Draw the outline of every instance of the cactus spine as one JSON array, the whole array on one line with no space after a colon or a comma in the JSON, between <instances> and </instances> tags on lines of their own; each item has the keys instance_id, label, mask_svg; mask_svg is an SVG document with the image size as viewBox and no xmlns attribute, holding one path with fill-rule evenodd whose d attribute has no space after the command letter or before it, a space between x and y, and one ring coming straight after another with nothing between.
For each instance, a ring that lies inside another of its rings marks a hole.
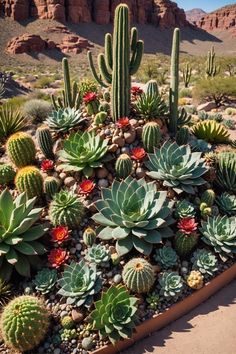
<instances>
[{"instance_id":1,"label":"cactus spine","mask_svg":"<svg viewBox=\"0 0 236 354\"><path fill-rule=\"evenodd\" d=\"M180 40L180 31L177 27L174 31L172 47L171 62L171 80L169 96L170 114L169 128L171 133L175 135L177 131L178 113L178 102L179 92L178 94L179 88L179 62Z\"/></svg>"},{"instance_id":2,"label":"cactus spine","mask_svg":"<svg viewBox=\"0 0 236 354\"><path fill-rule=\"evenodd\" d=\"M119 178L124 179L129 176L132 172L133 165L130 156L126 154L121 154L117 160L115 165L116 175Z\"/></svg>"},{"instance_id":3,"label":"cactus spine","mask_svg":"<svg viewBox=\"0 0 236 354\"><path fill-rule=\"evenodd\" d=\"M39 169L34 166L27 166L18 170L18 171L15 178L15 184L17 188L20 193L26 192L28 198L39 197L43 194L43 179Z\"/></svg>"},{"instance_id":4,"label":"cactus spine","mask_svg":"<svg viewBox=\"0 0 236 354\"><path fill-rule=\"evenodd\" d=\"M134 292L141 293L149 292L155 281L155 273L153 268L151 264L142 258L135 258L133 259L132 259L125 265L122 273L122 277L125 284L128 288Z\"/></svg>"},{"instance_id":5,"label":"cactus spine","mask_svg":"<svg viewBox=\"0 0 236 354\"><path fill-rule=\"evenodd\" d=\"M51 198L59 191L60 185L60 181L56 178L52 176L49 176L45 178L44 183L44 190L47 197Z\"/></svg>"},{"instance_id":6,"label":"cactus spine","mask_svg":"<svg viewBox=\"0 0 236 354\"><path fill-rule=\"evenodd\" d=\"M96 232L90 227L89 227L85 229L83 233L83 240L85 245L89 247L90 247L95 243L96 237Z\"/></svg>"},{"instance_id":7,"label":"cactus spine","mask_svg":"<svg viewBox=\"0 0 236 354\"><path fill-rule=\"evenodd\" d=\"M37 129L36 134L37 141L40 149L46 158L52 160L54 159L53 146L53 141L52 136L48 127L46 126L42 126Z\"/></svg>"},{"instance_id":8,"label":"cactus spine","mask_svg":"<svg viewBox=\"0 0 236 354\"><path fill-rule=\"evenodd\" d=\"M183 67L183 79L185 88L188 88L191 78L192 74L192 69L189 64L188 62L185 67L184 69Z\"/></svg>"},{"instance_id":9,"label":"cactus spine","mask_svg":"<svg viewBox=\"0 0 236 354\"><path fill-rule=\"evenodd\" d=\"M212 206L214 203L216 195L215 194L214 190L210 189L206 190L202 195L201 199L201 203L205 203L208 207L212 207Z\"/></svg>"},{"instance_id":10,"label":"cactus spine","mask_svg":"<svg viewBox=\"0 0 236 354\"><path fill-rule=\"evenodd\" d=\"M181 232L177 232L175 238L175 249L177 253L180 257L184 257L186 256L193 250L197 243L198 238L197 234L194 233L187 235Z\"/></svg>"},{"instance_id":11,"label":"cactus spine","mask_svg":"<svg viewBox=\"0 0 236 354\"><path fill-rule=\"evenodd\" d=\"M97 74L94 65L91 52L88 52L88 58L91 71L96 81L105 88L111 85L111 104L113 121L117 121L121 117L129 116L130 104L130 98L131 76L137 72L141 62L143 51L143 41L138 40L138 33L136 28L131 28L131 37L130 34L129 11L128 5L120 4L116 9L115 13L113 39L113 44L111 34L106 34L105 39L105 54L99 54L98 59L98 64L100 75Z\"/></svg>"},{"instance_id":12,"label":"cactus spine","mask_svg":"<svg viewBox=\"0 0 236 354\"><path fill-rule=\"evenodd\" d=\"M7 154L12 162L18 167L23 167L31 164L34 162L36 155L36 150L34 142L30 135L26 133L22 132L18 132L12 135L11 135L7 141L6 146Z\"/></svg>"},{"instance_id":13,"label":"cactus spine","mask_svg":"<svg viewBox=\"0 0 236 354\"><path fill-rule=\"evenodd\" d=\"M155 150L153 149L158 146L160 142L161 138L161 134L159 126L156 122L149 122L144 125L142 133L142 139L144 147L147 152L151 153Z\"/></svg>"},{"instance_id":14,"label":"cactus spine","mask_svg":"<svg viewBox=\"0 0 236 354\"><path fill-rule=\"evenodd\" d=\"M177 133L176 136L176 141L178 145L186 145L188 142L189 136L189 132L188 128L184 127L181 127Z\"/></svg>"},{"instance_id":15,"label":"cactus spine","mask_svg":"<svg viewBox=\"0 0 236 354\"><path fill-rule=\"evenodd\" d=\"M13 181L16 173L12 166L8 164L0 163L0 185L4 185L9 183Z\"/></svg>"},{"instance_id":16,"label":"cactus spine","mask_svg":"<svg viewBox=\"0 0 236 354\"><path fill-rule=\"evenodd\" d=\"M158 85L156 80L150 80L149 82L148 80L147 86L147 90L146 88L147 95L152 95L157 96L159 93Z\"/></svg>"},{"instance_id":17,"label":"cactus spine","mask_svg":"<svg viewBox=\"0 0 236 354\"><path fill-rule=\"evenodd\" d=\"M207 78L211 77L215 77L219 72L220 71L220 67L217 67L216 63L215 62L216 57L215 56L214 46L213 45L210 51L209 51L207 55L206 68L206 74Z\"/></svg>"}]
</instances>

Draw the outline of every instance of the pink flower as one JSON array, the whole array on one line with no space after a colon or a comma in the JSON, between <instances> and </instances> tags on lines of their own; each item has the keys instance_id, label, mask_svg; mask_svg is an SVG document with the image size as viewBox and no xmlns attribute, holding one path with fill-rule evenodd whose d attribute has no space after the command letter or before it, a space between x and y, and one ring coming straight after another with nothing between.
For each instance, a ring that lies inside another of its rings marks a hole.
<instances>
[{"instance_id":1,"label":"pink flower","mask_svg":"<svg viewBox=\"0 0 236 354\"><path fill-rule=\"evenodd\" d=\"M120 129L128 127L130 124L129 118L127 117L123 117L119 119L116 124L118 128L122 128Z\"/></svg>"},{"instance_id":2,"label":"pink flower","mask_svg":"<svg viewBox=\"0 0 236 354\"><path fill-rule=\"evenodd\" d=\"M61 244L69 238L69 232L68 227L63 226L60 226L53 228L51 232L52 237L52 241L58 243L59 245Z\"/></svg>"},{"instance_id":3,"label":"pink flower","mask_svg":"<svg viewBox=\"0 0 236 354\"><path fill-rule=\"evenodd\" d=\"M197 228L198 224L196 223L194 218L192 218L186 217L188 218L183 218L178 222L177 226L181 232L188 235L188 234L192 234L193 232L197 230Z\"/></svg>"},{"instance_id":4,"label":"pink flower","mask_svg":"<svg viewBox=\"0 0 236 354\"><path fill-rule=\"evenodd\" d=\"M87 104L90 102L97 100L97 94L94 92L89 92L85 94L83 98L84 103Z\"/></svg>"},{"instance_id":5,"label":"pink flower","mask_svg":"<svg viewBox=\"0 0 236 354\"><path fill-rule=\"evenodd\" d=\"M133 86L131 89L131 94L134 96L138 96L142 94L143 92L143 90L138 86Z\"/></svg>"},{"instance_id":6,"label":"pink flower","mask_svg":"<svg viewBox=\"0 0 236 354\"><path fill-rule=\"evenodd\" d=\"M69 255L67 251L62 249L63 248L56 248L51 250L48 256L48 262L50 263L51 267L55 268L59 268L60 266L64 264L69 257Z\"/></svg>"},{"instance_id":7,"label":"pink flower","mask_svg":"<svg viewBox=\"0 0 236 354\"><path fill-rule=\"evenodd\" d=\"M135 160L139 160L143 159L146 155L146 153L144 149L139 147L135 148L133 148L131 152L131 157Z\"/></svg>"},{"instance_id":8,"label":"pink flower","mask_svg":"<svg viewBox=\"0 0 236 354\"><path fill-rule=\"evenodd\" d=\"M90 194L93 190L95 187L95 183L92 181L88 179L84 180L79 186L79 192L83 194Z\"/></svg>"},{"instance_id":9,"label":"pink flower","mask_svg":"<svg viewBox=\"0 0 236 354\"><path fill-rule=\"evenodd\" d=\"M49 170L52 170L54 167L54 162L51 160L46 159L42 161L41 165L41 169L44 173L45 172Z\"/></svg>"}]
</instances>

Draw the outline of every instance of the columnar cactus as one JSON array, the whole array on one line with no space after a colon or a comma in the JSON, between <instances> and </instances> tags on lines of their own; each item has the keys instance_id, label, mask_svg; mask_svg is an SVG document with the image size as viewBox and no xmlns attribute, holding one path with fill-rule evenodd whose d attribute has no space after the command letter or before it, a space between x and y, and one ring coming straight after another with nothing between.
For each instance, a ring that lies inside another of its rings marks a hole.
<instances>
[{"instance_id":1,"label":"columnar cactus","mask_svg":"<svg viewBox=\"0 0 236 354\"><path fill-rule=\"evenodd\" d=\"M185 67L184 69L183 67L183 79L185 87L186 88L188 88L191 78L192 74L192 69L189 64L188 62Z\"/></svg>"},{"instance_id":2,"label":"columnar cactus","mask_svg":"<svg viewBox=\"0 0 236 354\"><path fill-rule=\"evenodd\" d=\"M96 234L95 230L90 227L89 227L85 229L83 233L83 240L86 246L87 246L91 247L95 242L96 238Z\"/></svg>"},{"instance_id":3,"label":"columnar cactus","mask_svg":"<svg viewBox=\"0 0 236 354\"><path fill-rule=\"evenodd\" d=\"M132 172L133 165L130 156L126 154L121 154L117 160L115 165L116 175L118 178L123 179L124 179L129 176Z\"/></svg>"},{"instance_id":4,"label":"columnar cactus","mask_svg":"<svg viewBox=\"0 0 236 354\"><path fill-rule=\"evenodd\" d=\"M220 71L220 67L217 67L216 63L215 62L215 54L214 47L213 45L210 51L208 51L206 65L206 75L208 78L211 77L215 77L219 72Z\"/></svg>"},{"instance_id":5,"label":"columnar cactus","mask_svg":"<svg viewBox=\"0 0 236 354\"><path fill-rule=\"evenodd\" d=\"M147 94L152 95L158 95L159 93L158 85L156 80L150 80L150 82L149 80L147 84L147 88L146 90Z\"/></svg>"},{"instance_id":6,"label":"columnar cactus","mask_svg":"<svg viewBox=\"0 0 236 354\"><path fill-rule=\"evenodd\" d=\"M17 173L15 179L15 184L17 188L20 193L26 192L28 198L39 197L43 194L43 178L41 174L39 169L34 166L28 166L21 168Z\"/></svg>"},{"instance_id":7,"label":"columnar cactus","mask_svg":"<svg viewBox=\"0 0 236 354\"><path fill-rule=\"evenodd\" d=\"M53 146L53 141L49 128L46 126L42 126L37 129L36 134L37 142L40 149L46 158L52 160L54 159Z\"/></svg>"},{"instance_id":8,"label":"columnar cactus","mask_svg":"<svg viewBox=\"0 0 236 354\"><path fill-rule=\"evenodd\" d=\"M60 185L60 181L56 178L52 176L49 176L45 178L44 183L44 190L47 197L51 198L59 191Z\"/></svg>"},{"instance_id":9,"label":"columnar cactus","mask_svg":"<svg viewBox=\"0 0 236 354\"><path fill-rule=\"evenodd\" d=\"M35 145L33 140L29 134L22 132L17 132L9 137L6 144L7 154L12 162L18 167L23 167L31 164L34 162L36 153Z\"/></svg>"},{"instance_id":10,"label":"columnar cactus","mask_svg":"<svg viewBox=\"0 0 236 354\"><path fill-rule=\"evenodd\" d=\"M34 296L21 296L17 297L7 304L3 311L0 322L1 333L6 344L13 349L22 352L30 350L36 347L43 339L48 331L49 323L49 313L42 301Z\"/></svg>"},{"instance_id":11,"label":"columnar cactus","mask_svg":"<svg viewBox=\"0 0 236 354\"><path fill-rule=\"evenodd\" d=\"M158 146L160 143L161 138L161 134L159 126L156 122L149 122L144 125L142 133L142 139L145 150L150 153L153 153L155 147L159 147Z\"/></svg>"},{"instance_id":12,"label":"columnar cactus","mask_svg":"<svg viewBox=\"0 0 236 354\"><path fill-rule=\"evenodd\" d=\"M0 185L4 185L9 183L13 181L16 173L15 172L15 171L11 165L3 163L0 163Z\"/></svg>"},{"instance_id":13,"label":"columnar cactus","mask_svg":"<svg viewBox=\"0 0 236 354\"><path fill-rule=\"evenodd\" d=\"M188 143L189 135L189 129L186 127L181 127L177 133L175 138L178 145L186 145Z\"/></svg>"},{"instance_id":14,"label":"columnar cactus","mask_svg":"<svg viewBox=\"0 0 236 354\"><path fill-rule=\"evenodd\" d=\"M201 203L205 203L208 207L212 207L212 206L214 203L216 196L214 190L210 189L206 190L202 195L201 199Z\"/></svg>"},{"instance_id":15,"label":"columnar cactus","mask_svg":"<svg viewBox=\"0 0 236 354\"><path fill-rule=\"evenodd\" d=\"M129 115L130 105L131 76L137 72L141 62L143 50L143 41L138 40L138 33L136 28L131 28L131 37L130 34L129 11L128 5L120 4L116 9L115 13L113 39L113 44L111 34L106 34L105 39L105 54L99 54L98 59L98 64L100 75L96 73L90 50L88 54L89 63L91 71L96 81L101 85L105 87L112 86L111 91L112 116L114 121L117 121L118 119Z\"/></svg>"},{"instance_id":16,"label":"columnar cactus","mask_svg":"<svg viewBox=\"0 0 236 354\"><path fill-rule=\"evenodd\" d=\"M189 234L188 235L178 231L175 237L175 249L177 253L179 256L184 258L186 256L193 250L197 243L198 239L197 235L195 233Z\"/></svg>"}]
</instances>

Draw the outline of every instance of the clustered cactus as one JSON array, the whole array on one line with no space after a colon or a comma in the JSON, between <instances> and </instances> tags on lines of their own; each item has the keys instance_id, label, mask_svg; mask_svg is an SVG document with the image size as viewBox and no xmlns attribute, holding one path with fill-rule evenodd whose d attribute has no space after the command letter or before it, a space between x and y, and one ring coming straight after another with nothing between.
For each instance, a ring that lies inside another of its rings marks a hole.
<instances>
[{"instance_id":1,"label":"clustered cactus","mask_svg":"<svg viewBox=\"0 0 236 354\"><path fill-rule=\"evenodd\" d=\"M191 271L187 278L186 282L189 287L195 290L198 290L203 287L204 283L202 274L198 271L192 270L194 271Z\"/></svg>"},{"instance_id":2,"label":"clustered cactus","mask_svg":"<svg viewBox=\"0 0 236 354\"><path fill-rule=\"evenodd\" d=\"M40 149L46 158L52 160L54 159L53 145L53 141L51 133L48 127L46 126L41 126L37 129L36 134L36 138Z\"/></svg>"}]
</instances>

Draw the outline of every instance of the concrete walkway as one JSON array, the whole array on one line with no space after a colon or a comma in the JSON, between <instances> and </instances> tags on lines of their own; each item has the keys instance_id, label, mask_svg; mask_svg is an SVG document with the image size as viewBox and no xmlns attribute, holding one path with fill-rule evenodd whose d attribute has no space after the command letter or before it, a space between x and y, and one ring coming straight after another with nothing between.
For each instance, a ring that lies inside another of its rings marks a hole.
<instances>
[{"instance_id":1,"label":"concrete walkway","mask_svg":"<svg viewBox=\"0 0 236 354\"><path fill-rule=\"evenodd\" d=\"M160 354L236 354L236 280L207 301L191 312L162 330L139 342L132 347L121 354L143 354L147 353Z\"/></svg>"}]
</instances>

